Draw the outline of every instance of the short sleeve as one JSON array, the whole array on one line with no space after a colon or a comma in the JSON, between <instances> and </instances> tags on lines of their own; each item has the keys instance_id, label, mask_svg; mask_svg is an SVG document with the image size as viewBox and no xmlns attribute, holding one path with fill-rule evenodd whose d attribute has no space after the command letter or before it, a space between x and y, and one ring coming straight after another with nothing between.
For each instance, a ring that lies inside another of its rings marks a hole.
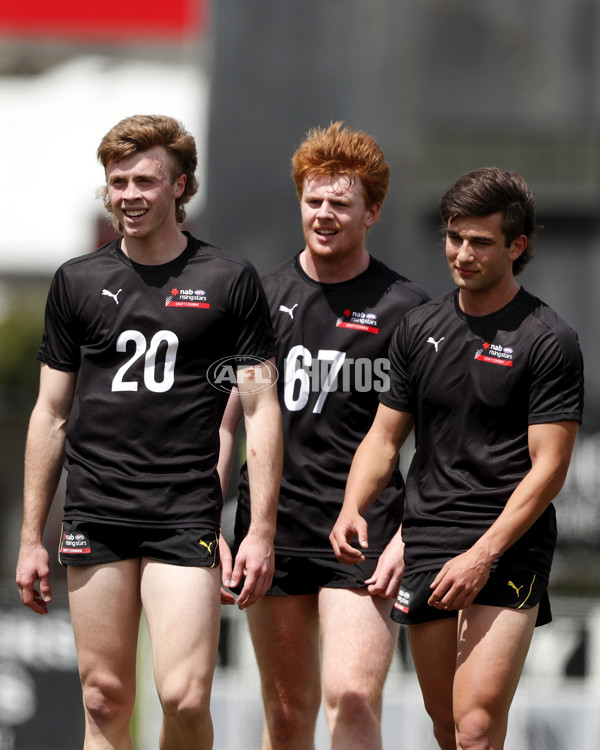
<instances>
[{"instance_id":1,"label":"short sleeve","mask_svg":"<svg viewBox=\"0 0 600 750\"><path fill-rule=\"evenodd\" d=\"M407 353L408 349L407 318L404 318L392 335L388 351L390 366L389 376L390 380L389 390L380 394L379 401L385 405L396 410L414 413L414 401L412 397Z\"/></svg>"},{"instance_id":2,"label":"short sleeve","mask_svg":"<svg viewBox=\"0 0 600 750\"><path fill-rule=\"evenodd\" d=\"M275 356L275 343L273 329L268 305L264 291L258 275L254 267L249 263L244 266L231 290L231 308L236 330L235 353L237 357L260 357L266 359Z\"/></svg>"},{"instance_id":3,"label":"short sleeve","mask_svg":"<svg viewBox=\"0 0 600 750\"><path fill-rule=\"evenodd\" d=\"M573 420L581 422L582 418L584 389L583 360L576 333L566 326L559 326L540 336L532 350L531 375L529 406L529 424L539 424L550 422Z\"/></svg>"},{"instance_id":4,"label":"short sleeve","mask_svg":"<svg viewBox=\"0 0 600 750\"><path fill-rule=\"evenodd\" d=\"M62 267L56 272L51 285L46 303L44 329L42 342L35 358L56 369L72 372L79 370L81 360L79 327L73 314L67 279Z\"/></svg>"}]
</instances>

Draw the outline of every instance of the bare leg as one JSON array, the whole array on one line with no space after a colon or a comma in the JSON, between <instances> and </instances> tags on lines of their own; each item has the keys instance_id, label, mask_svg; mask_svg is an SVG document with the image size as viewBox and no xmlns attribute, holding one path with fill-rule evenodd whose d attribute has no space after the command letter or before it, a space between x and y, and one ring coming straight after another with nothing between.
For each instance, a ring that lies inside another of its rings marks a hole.
<instances>
[{"instance_id":1,"label":"bare leg","mask_svg":"<svg viewBox=\"0 0 600 750\"><path fill-rule=\"evenodd\" d=\"M455 727L453 709L453 688L456 665L457 639L457 619L450 618L409 626L408 630L412 656L423 697L425 707L432 720L434 736L442 750L456 750Z\"/></svg>"},{"instance_id":2,"label":"bare leg","mask_svg":"<svg viewBox=\"0 0 600 750\"><path fill-rule=\"evenodd\" d=\"M265 716L265 728L261 750L314 750L314 736L317 717L321 700L319 642L317 595L310 595L265 597L248 608L247 617L260 673Z\"/></svg>"},{"instance_id":3,"label":"bare leg","mask_svg":"<svg viewBox=\"0 0 600 750\"><path fill-rule=\"evenodd\" d=\"M459 628L458 656L453 695L455 721L457 728L457 747L461 750L502 750L506 734L509 710L518 684L534 630L538 607L527 610L517 610L477 605L473 605L460 613Z\"/></svg>"},{"instance_id":4,"label":"bare leg","mask_svg":"<svg viewBox=\"0 0 600 750\"><path fill-rule=\"evenodd\" d=\"M213 745L213 728L210 713L210 696L217 653L220 619L219 572L215 569L169 565L144 559L142 567L141 593L151 639L154 671L158 694L163 708L163 724L161 729L160 750L210 750Z\"/></svg>"},{"instance_id":5,"label":"bare leg","mask_svg":"<svg viewBox=\"0 0 600 750\"><path fill-rule=\"evenodd\" d=\"M325 588L319 591L319 604L322 639L322 664L324 703L331 736L332 750L378 750L382 746L381 733L382 692L396 644L399 627L388 617L393 601L370 595L364 590L356 590Z\"/></svg>"},{"instance_id":6,"label":"bare leg","mask_svg":"<svg viewBox=\"0 0 600 750\"><path fill-rule=\"evenodd\" d=\"M136 652L141 606L139 591L140 560L126 560L103 565L81 566L68 566L68 580L70 609L78 657L85 713L85 729L84 750L131 750L129 724L135 701Z\"/></svg>"}]
</instances>

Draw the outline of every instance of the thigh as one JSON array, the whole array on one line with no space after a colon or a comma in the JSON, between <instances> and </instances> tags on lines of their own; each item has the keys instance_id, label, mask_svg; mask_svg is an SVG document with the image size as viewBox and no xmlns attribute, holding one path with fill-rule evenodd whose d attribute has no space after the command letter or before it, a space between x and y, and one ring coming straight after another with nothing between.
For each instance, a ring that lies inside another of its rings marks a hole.
<instances>
[{"instance_id":1,"label":"thigh","mask_svg":"<svg viewBox=\"0 0 600 750\"><path fill-rule=\"evenodd\" d=\"M122 683L135 684L135 666L141 604L139 585L140 575L140 560L130 559L106 564L67 568L70 610L82 681L86 681L90 674L117 675Z\"/></svg>"},{"instance_id":2,"label":"thigh","mask_svg":"<svg viewBox=\"0 0 600 750\"><path fill-rule=\"evenodd\" d=\"M461 716L475 707L484 707L495 717L505 717L517 687L536 623L537 607L519 610L481 605L473 605L460 613L458 627L458 654L454 687L454 706L457 723Z\"/></svg>"},{"instance_id":3,"label":"thigh","mask_svg":"<svg viewBox=\"0 0 600 750\"><path fill-rule=\"evenodd\" d=\"M148 625L152 649L154 672L159 691L168 679L174 676L180 684L197 678L203 681L211 681L216 662L220 624L220 596L219 571L215 568L178 566L152 561L144 558L142 562L141 585L142 602Z\"/></svg>"},{"instance_id":4,"label":"thigh","mask_svg":"<svg viewBox=\"0 0 600 750\"><path fill-rule=\"evenodd\" d=\"M348 685L359 686L366 695L376 698L380 696L396 647L399 626L391 620L390 615L393 600L369 595L364 589L338 589L322 588L319 593L319 608L322 644L322 671L325 694L338 692Z\"/></svg>"},{"instance_id":5,"label":"thigh","mask_svg":"<svg viewBox=\"0 0 600 750\"><path fill-rule=\"evenodd\" d=\"M318 605L316 594L290 596L271 596L262 598L246 610L249 627L260 673L265 698L275 697L284 701L286 697L292 697L296 700L304 695L309 704L317 694L317 706L320 701L320 667Z\"/></svg>"},{"instance_id":6,"label":"thigh","mask_svg":"<svg viewBox=\"0 0 600 750\"><path fill-rule=\"evenodd\" d=\"M456 667L457 647L457 618L430 621L407 626L412 657L426 709L435 722L453 732L453 687Z\"/></svg>"}]
</instances>

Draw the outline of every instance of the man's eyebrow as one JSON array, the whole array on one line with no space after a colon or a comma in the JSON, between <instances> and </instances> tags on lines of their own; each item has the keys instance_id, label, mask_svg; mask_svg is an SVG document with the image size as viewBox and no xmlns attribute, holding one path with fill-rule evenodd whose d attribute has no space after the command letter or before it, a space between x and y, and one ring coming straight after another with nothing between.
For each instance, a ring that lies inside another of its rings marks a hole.
<instances>
[{"instance_id":1,"label":"man's eyebrow","mask_svg":"<svg viewBox=\"0 0 600 750\"><path fill-rule=\"evenodd\" d=\"M494 242L494 238L492 237L481 235L474 235L467 238L472 242L477 242L485 244L491 244ZM459 231L455 229L451 228L445 228L444 233L448 236L455 237L459 237L461 236Z\"/></svg>"}]
</instances>

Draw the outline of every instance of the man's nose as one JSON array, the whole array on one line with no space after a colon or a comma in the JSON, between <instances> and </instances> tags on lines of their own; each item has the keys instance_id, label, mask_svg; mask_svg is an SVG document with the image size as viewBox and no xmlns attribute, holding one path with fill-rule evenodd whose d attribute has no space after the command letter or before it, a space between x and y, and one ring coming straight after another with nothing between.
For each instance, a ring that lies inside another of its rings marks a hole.
<instances>
[{"instance_id":1,"label":"man's nose","mask_svg":"<svg viewBox=\"0 0 600 750\"><path fill-rule=\"evenodd\" d=\"M469 241L465 239L458 250L457 257L458 261L463 261L472 260L474 256L473 250L471 245Z\"/></svg>"},{"instance_id":2,"label":"man's nose","mask_svg":"<svg viewBox=\"0 0 600 750\"><path fill-rule=\"evenodd\" d=\"M135 198L139 195L139 191L136 184L134 180L132 180L127 183L127 185L123 192L123 199L131 199Z\"/></svg>"},{"instance_id":3,"label":"man's nose","mask_svg":"<svg viewBox=\"0 0 600 750\"><path fill-rule=\"evenodd\" d=\"M330 216L332 212L331 207L328 201L324 200L320 205L316 215L320 217L325 217Z\"/></svg>"}]
</instances>

